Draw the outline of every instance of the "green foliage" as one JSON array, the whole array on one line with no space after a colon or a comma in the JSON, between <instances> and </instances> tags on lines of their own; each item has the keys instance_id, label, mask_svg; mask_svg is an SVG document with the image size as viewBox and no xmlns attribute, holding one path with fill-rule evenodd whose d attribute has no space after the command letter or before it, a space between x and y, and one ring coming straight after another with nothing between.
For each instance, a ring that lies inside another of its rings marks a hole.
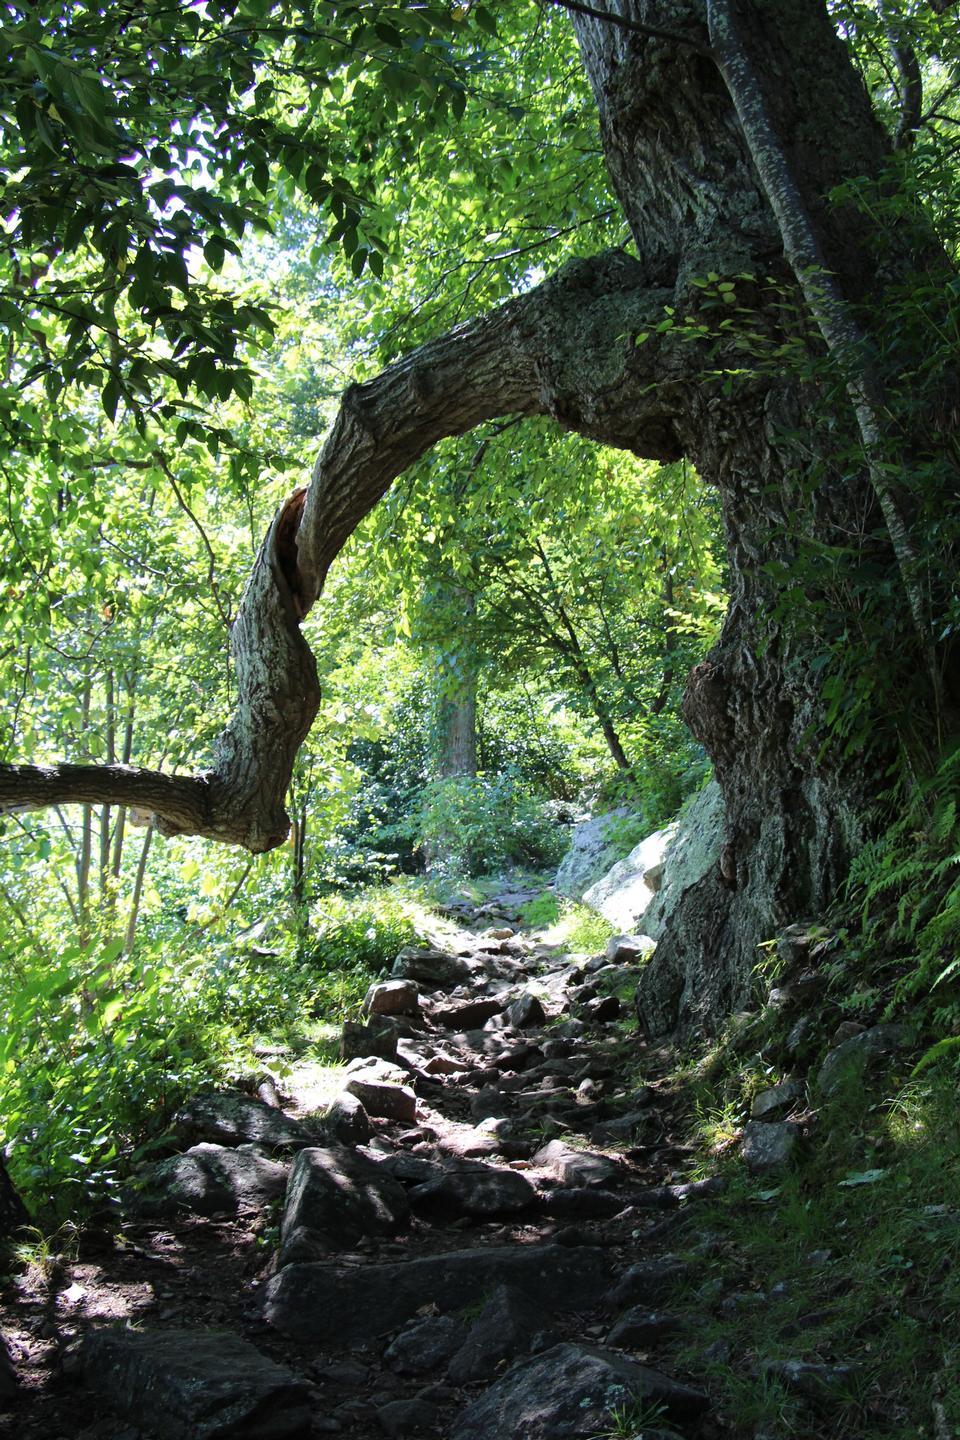
<instances>
[{"instance_id":1,"label":"green foliage","mask_svg":"<svg viewBox=\"0 0 960 1440\"><path fill-rule=\"evenodd\" d=\"M417 819L418 842L429 852L440 854L453 872L477 876L515 865L546 866L559 862L566 846L567 835L542 803L536 801L509 773L498 777L454 777L427 785Z\"/></svg>"},{"instance_id":2,"label":"green foliage","mask_svg":"<svg viewBox=\"0 0 960 1440\"><path fill-rule=\"evenodd\" d=\"M894 817L886 830L862 849L850 870L850 898L858 906L858 927L853 933L853 946L864 969L878 968L890 974L890 956L896 955L895 973L885 986L892 1009L916 1001L937 1029L953 1029L960 1021L960 823L957 812L960 795L960 747L946 756L933 777L925 782L901 783L885 798L885 809ZM948 1052L937 1046L926 1058L927 1064Z\"/></svg>"},{"instance_id":3,"label":"green foliage","mask_svg":"<svg viewBox=\"0 0 960 1440\"><path fill-rule=\"evenodd\" d=\"M135 956L123 955L120 942L58 945L55 954L41 954L21 937L8 937L0 953L0 1142L11 1145L11 1174L33 1207L56 1219L113 1197L132 1164L154 1145L172 1111L191 1093L218 1080L233 1079L250 1065L254 1037L287 1035L311 1015L336 1020L357 1006L372 979L386 970L401 947L417 938L412 908L397 894L385 890L347 900L331 896L304 941L294 931L276 927L268 949L232 929L222 935L170 920L148 927Z\"/></svg>"}]
</instances>

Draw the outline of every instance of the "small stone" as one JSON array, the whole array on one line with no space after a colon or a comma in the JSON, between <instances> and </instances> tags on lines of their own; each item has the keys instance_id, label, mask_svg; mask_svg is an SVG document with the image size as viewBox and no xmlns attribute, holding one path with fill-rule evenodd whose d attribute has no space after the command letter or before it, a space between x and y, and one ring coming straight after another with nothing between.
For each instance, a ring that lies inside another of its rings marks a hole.
<instances>
[{"instance_id":1,"label":"small stone","mask_svg":"<svg viewBox=\"0 0 960 1440\"><path fill-rule=\"evenodd\" d=\"M371 1058L380 1058L390 1061L396 1060L399 1035L399 1031L395 1021L385 1016L373 1016L368 1024L345 1021L342 1027L340 1043L340 1056L343 1061Z\"/></svg>"},{"instance_id":2,"label":"small stone","mask_svg":"<svg viewBox=\"0 0 960 1440\"><path fill-rule=\"evenodd\" d=\"M551 1171L561 1183L573 1186L602 1186L620 1173L620 1166L608 1157L572 1147L559 1140L552 1140L535 1153L533 1160L535 1165Z\"/></svg>"},{"instance_id":3,"label":"small stone","mask_svg":"<svg viewBox=\"0 0 960 1440\"><path fill-rule=\"evenodd\" d=\"M419 1011L419 989L415 981L408 979L390 979L376 982L369 987L364 1002L364 1009L367 1014L391 1015L416 1015Z\"/></svg>"},{"instance_id":4,"label":"small stone","mask_svg":"<svg viewBox=\"0 0 960 1440\"><path fill-rule=\"evenodd\" d=\"M786 1167L793 1157L797 1143L797 1132L795 1127L787 1122L772 1122L750 1121L744 1128L740 1152L745 1164L752 1174L758 1175L771 1174Z\"/></svg>"},{"instance_id":5,"label":"small stone","mask_svg":"<svg viewBox=\"0 0 960 1440\"><path fill-rule=\"evenodd\" d=\"M850 1037L829 1051L822 1063L817 1076L817 1088L826 1097L831 1097L845 1085L855 1083L863 1076L869 1064L875 1057L892 1053L904 1045L906 1038L906 1033L903 1027L896 1025L879 1025Z\"/></svg>"},{"instance_id":6,"label":"small stone","mask_svg":"<svg viewBox=\"0 0 960 1440\"><path fill-rule=\"evenodd\" d=\"M230 1147L209 1143L201 1143L178 1155L145 1167L138 1174L139 1189L134 1208L146 1215L168 1215L185 1209L204 1215L264 1208L283 1192L287 1184L288 1166L266 1158L253 1146Z\"/></svg>"},{"instance_id":7,"label":"small stone","mask_svg":"<svg viewBox=\"0 0 960 1440\"><path fill-rule=\"evenodd\" d=\"M788 1110L798 1101L802 1099L805 1093L805 1086L800 1080L788 1079L756 1095L751 1105L751 1117L755 1120L764 1120Z\"/></svg>"},{"instance_id":8,"label":"small stone","mask_svg":"<svg viewBox=\"0 0 960 1440\"><path fill-rule=\"evenodd\" d=\"M434 1012L433 1019L437 1025L458 1032L465 1032L480 1028L489 1020L503 1011L503 1002L495 998L486 998L440 1009Z\"/></svg>"},{"instance_id":9,"label":"small stone","mask_svg":"<svg viewBox=\"0 0 960 1440\"><path fill-rule=\"evenodd\" d=\"M387 1348L384 1354L384 1361L401 1375L423 1375L438 1369L460 1349L466 1333L462 1325L449 1316L429 1316L405 1328Z\"/></svg>"},{"instance_id":10,"label":"small stone","mask_svg":"<svg viewBox=\"0 0 960 1440\"><path fill-rule=\"evenodd\" d=\"M848 1397L856 1367L846 1364L826 1364L791 1359L783 1361L767 1360L763 1367L765 1373L775 1376L788 1389L815 1403L826 1404L844 1401Z\"/></svg>"},{"instance_id":11,"label":"small stone","mask_svg":"<svg viewBox=\"0 0 960 1440\"><path fill-rule=\"evenodd\" d=\"M406 947L399 952L392 968L392 977L413 980L422 986L430 989L451 987L467 981L470 976L470 967L465 961L453 955L431 948Z\"/></svg>"},{"instance_id":12,"label":"small stone","mask_svg":"<svg viewBox=\"0 0 960 1440\"><path fill-rule=\"evenodd\" d=\"M205 1142L234 1147L244 1142L255 1143L271 1149L296 1149L313 1143L313 1137L305 1127L262 1100L239 1092L205 1092L196 1096L179 1109L173 1118L172 1129L177 1141L184 1146Z\"/></svg>"},{"instance_id":13,"label":"small stone","mask_svg":"<svg viewBox=\"0 0 960 1440\"><path fill-rule=\"evenodd\" d=\"M390 1437L400 1437L432 1430L437 1427L440 1412L436 1404L424 1399L395 1400L376 1410L376 1420L386 1435Z\"/></svg>"},{"instance_id":14,"label":"small stone","mask_svg":"<svg viewBox=\"0 0 960 1440\"><path fill-rule=\"evenodd\" d=\"M323 1116L324 1131L335 1141L347 1145L364 1145L370 1138L371 1128L368 1114L359 1098L350 1091L344 1091L337 1095Z\"/></svg>"},{"instance_id":15,"label":"small stone","mask_svg":"<svg viewBox=\"0 0 960 1440\"><path fill-rule=\"evenodd\" d=\"M546 1021L546 1014L542 1004L536 996L529 994L524 994L511 1003L507 1008L506 1013L510 1024L516 1029L522 1029L542 1026Z\"/></svg>"},{"instance_id":16,"label":"small stone","mask_svg":"<svg viewBox=\"0 0 960 1440\"><path fill-rule=\"evenodd\" d=\"M605 1301L606 1309L616 1311L621 1310L626 1306L647 1305L654 1304L666 1296L689 1276L689 1268L675 1256L669 1255L629 1266L608 1294Z\"/></svg>"},{"instance_id":17,"label":"small stone","mask_svg":"<svg viewBox=\"0 0 960 1440\"><path fill-rule=\"evenodd\" d=\"M418 1210L435 1207L449 1207L462 1214L480 1216L515 1213L531 1206L537 1198L532 1185L518 1172L475 1163L449 1170L410 1192L410 1204Z\"/></svg>"},{"instance_id":18,"label":"small stone","mask_svg":"<svg viewBox=\"0 0 960 1440\"><path fill-rule=\"evenodd\" d=\"M606 1343L623 1348L638 1348L659 1343L665 1338L681 1331L686 1323L682 1317L675 1314L638 1307L633 1307L620 1316L609 1332Z\"/></svg>"},{"instance_id":19,"label":"small stone","mask_svg":"<svg viewBox=\"0 0 960 1440\"><path fill-rule=\"evenodd\" d=\"M405 1226L409 1216L409 1205L404 1188L379 1165L358 1152L344 1147L315 1147L300 1152L291 1171L280 1235L284 1240L300 1227L317 1232L333 1245L350 1247L365 1236L391 1234Z\"/></svg>"},{"instance_id":20,"label":"small stone","mask_svg":"<svg viewBox=\"0 0 960 1440\"><path fill-rule=\"evenodd\" d=\"M535 1359L518 1364L463 1411L450 1430L451 1440L582 1440L608 1431L612 1410L627 1408L633 1401L662 1406L672 1418L691 1418L708 1408L705 1394L631 1361L616 1352L589 1346L562 1344L542 1352Z\"/></svg>"},{"instance_id":21,"label":"small stone","mask_svg":"<svg viewBox=\"0 0 960 1440\"><path fill-rule=\"evenodd\" d=\"M585 1007L587 1015L596 1023L605 1023L616 1019L620 1016L622 1007L618 995L606 995L589 1001Z\"/></svg>"},{"instance_id":22,"label":"small stone","mask_svg":"<svg viewBox=\"0 0 960 1440\"><path fill-rule=\"evenodd\" d=\"M447 1369L450 1380L457 1384L465 1384L493 1375L502 1361L515 1359L529 1352L535 1337L542 1334L544 1324L542 1311L521 1291L511 1285L500 1285L486 1302Z\"/></svg>"},{"instance_id":23,"label":"small stone","mask_svg":"<svg viewBox=\"0 0 960 1440\"><path fill-rule=\"evenodd\" d=\"M622 934L611 937L606 946L606 960L614 964L635 964L644 960L656 949L656 941L645 935L633 934Z\"/></svg>"},{"instance_id":24,"label":"small stone","mask_svg":"<svg viewBox=\"0 0 960 1440\"><path fill-rule=\"evenodd\" d=\"M417 1105L415 1092L408 1086L368 1079L365 1074L351 1076L344 1088L358 1098L369 1115L407 1122L415 1122L417 1117Z\"/></svg>"}]
</instances>

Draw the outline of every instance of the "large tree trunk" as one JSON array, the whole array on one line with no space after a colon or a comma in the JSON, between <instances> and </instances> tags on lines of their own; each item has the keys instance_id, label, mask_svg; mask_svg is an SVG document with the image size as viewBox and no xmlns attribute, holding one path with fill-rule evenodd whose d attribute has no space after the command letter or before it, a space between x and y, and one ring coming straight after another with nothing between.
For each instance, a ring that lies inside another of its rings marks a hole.
<instances>
[{"instance_id":1,"label":"large tree trunk","mask_svg":"<svg viewBox=\"0 0 960 1440\"><path fill-rule=\"evenodd\" d=\"M730 561L731 605L719 644L689 678L684 716L711 756L725 801L726 832L719 866L686 895L640 986L640 1016L655 1034L681 1020L710 1026L748 997L757 944L788 923L819 913L834 896L863 833L864 818L883 771L882 757L848 761L816 755L825 730L814 633L784 623L780 601L783 570L806 540L844 548L882 524L869 466L839 474L831 459L855 435L852 412L839 439L821 389L772 367L724 391L715 382L682 380L677 392L677 438L703 477L720 491ZM748 323L776 338L782 314L804 312L804 294L785 260L780 205L765 159L752 150L715 56L708 55L707 6L695 0L598 0L593 9L615 10L628 21L671 29L675 42L584 15L574 21L599 108L608 166L646 271L658 284L673 283L678 315L698 308L696 277L775 276L777 291L738 281L742 302L755 310ZM765 137L790 198L802 211L835 284L838 306L877 299L866 292L878 273L864 258L877 252L869 220L851 205L827 205L827 192L852 176L876 176L887 149L862 87L818 0L745 2L713 7L734 12L748 78L765 77ZM898 637L915 665L921 661L905 594ZM812 325L801 342L812 359L823 352ZM745 362L720 350L713 369Z\"/></svg>"}]
</instances>

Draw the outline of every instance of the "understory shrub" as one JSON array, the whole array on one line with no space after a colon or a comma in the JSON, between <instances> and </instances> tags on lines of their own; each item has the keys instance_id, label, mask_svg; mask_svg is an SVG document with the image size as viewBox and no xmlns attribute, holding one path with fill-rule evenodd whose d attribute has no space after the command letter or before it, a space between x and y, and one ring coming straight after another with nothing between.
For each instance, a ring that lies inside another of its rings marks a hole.
<instances>
[{"instance_id":1,"label":"understory shrub","mask_svg":"<svg viewBox=\"0 0 960 1440\"><path fill-rule=\"evenodd\" d=\"M495 778L463 776L436 781L426 787L417 819L418 840L432 863L469 876L487 874L512 865L547 867L557 864L568 846L568 831L553 815L550 804L535 799L510 772Z\"/></svg>"}]
</instances>

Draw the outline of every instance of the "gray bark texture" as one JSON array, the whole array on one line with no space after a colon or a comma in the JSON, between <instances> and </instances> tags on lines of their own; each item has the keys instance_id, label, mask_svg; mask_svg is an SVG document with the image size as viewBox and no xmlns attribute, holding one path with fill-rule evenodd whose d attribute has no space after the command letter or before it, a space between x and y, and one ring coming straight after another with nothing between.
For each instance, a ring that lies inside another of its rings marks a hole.
<instances>
[{"instance_id":1,"label":"gray bark texture","mask_svg":"<svg viewBox=\"0 0 960 1440\"><path fill-rule=\"evenodd\" d=\"M658 1034L677 1024L711 1026L748 997L757 944L789 923L820 912L835 895L860 839L882 762L819 752L825 722L807 632L783 621L778 571L805 541L844 547L868 535L893 573L897 553L909 558L909 508L888 554L870 452L856 465L857 403L826 402L822 388L784 364L749 369L718 333L690 333L698 318L716 324L695 281L711 273L737 279L737 298L757 335L812 359L824 357L824 328L804 294L806 253L830 273L833 315L868 314L883 304L883 285L913 266L945 266L934 246L918 257L916 232L881 263L875 223L863 208L828 197L843 181L880 174L890 149L822 0L737 0L708 7L706 0L599 0L571 17L597 104L608 169L637 251L572 262L537 289L419 348L372 381L349 388L306 490L291 497L272 525L246 589L232 636L239 703L207 773L181 779L111 766L98 787L81 767L0 769L0 807L95 799L154 810L166 832L196 833L262 850L280 842L289 827L283 804L294 758L316 712L318 681L298 624L320 594L328 569L349 535L399 474L438 440L502 415L545 415L590 438L665 462L688 456L722 501L732 599L720 641L690 677L683 709L712 758L725 803L726 833L719 866L688 892L644 977L637 1005L648 1028ZM891 604L891 643L920 664L907 594ZM712 54L709 18L717 35L735 33L738 51ZM669 307L685 322L677 330L657 330ZM800 214L807 229L785 235L785 221ZM738 367L736 385L721 385L723 366ZM910 453L911 435L899 435L897 455Z\"/></svg>"}]
</instances>

